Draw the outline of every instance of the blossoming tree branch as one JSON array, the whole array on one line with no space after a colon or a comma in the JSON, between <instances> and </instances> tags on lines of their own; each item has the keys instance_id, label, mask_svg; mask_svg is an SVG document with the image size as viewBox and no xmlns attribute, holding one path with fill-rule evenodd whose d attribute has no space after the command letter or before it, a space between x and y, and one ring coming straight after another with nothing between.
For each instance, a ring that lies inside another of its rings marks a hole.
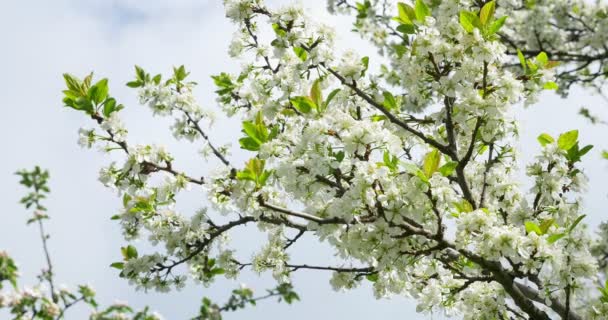
<instances>
[{"instance_id":1,"label":"blossoming tree branch","mask_svg":"<svg viewBox=\"0 0 608 320\"><path fill-rule=\"evenodd\" d=\"M271 272L277 283L257 299L249 289L236 289L226 305L205 298L195 319L220 319L222 312L241 308L272 296L290 303L299 299L291 284L292 273L307 269L332 273L331 284L337 290L347 290L369 281L377 298L403 294L416 300L419 313L440 312L465 319L608 319L608 285L605 272L608 264L608 225L602 225L597 238L586 228L581 198L586 179L579 166L581 159L593 148L574 129L556 136L543 134L538 137L541 150L525 172L533 181L533 189L523 188L516 174L518 124L512 117L512 108L535 103L542 90L556 90L565 97L573 85L601 91L605 83L608 54L608 12L605 6L579 1L551 0L468 1L460 0L397 2L385 0L329 0L330 13L353 15L355 31L379 49L378 70L371 70L369 57L335 50L333 30L294 5L278 9L266 6L261 0L224 0L226 14L236 27L229 54L245 63L240 73L214 75L219 110L241 121L241 131L234 145L248 151L251 158L244 164L231 160L229 145L218 145L210 131L213 107L199 105L192 93L195 85L184 66L176 67L171 75L152 74L137 66L135 79L128 83L154 115L173 118L172 135L204 148L205 159L175 159L166 148L153 144L133 145L121 120L122 104L109 94L108 80L66 75L65 105L83 114L93 128L80 130L80 145L122 155L122 160L100 169L100 182L121 194L123 209L112 217L120 226L127 241L144 238L163 249L141 253L132 243L121 248L123 259L111 265L136 288L164 291L181 288L189 277L207 286L218 277L237 278L241 271ZM330 246L340 261L332 266L292 260L293 245L306 234ZM267 243L252 258L231 244L228 234L253 225L269 235ZM194 212L178 212L175 206L177 195L194 187L208 197L208 206ZM203 177L179 169L188 160L217 166Z\"/></svg>"}]
</instances>

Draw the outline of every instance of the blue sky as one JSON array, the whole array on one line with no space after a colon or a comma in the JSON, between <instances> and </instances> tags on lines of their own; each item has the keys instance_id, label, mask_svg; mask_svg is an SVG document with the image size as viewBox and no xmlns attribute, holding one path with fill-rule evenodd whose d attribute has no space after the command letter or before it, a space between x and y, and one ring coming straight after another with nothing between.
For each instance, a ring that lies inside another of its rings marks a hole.
<instances>
[{"instance_id":1,"label":"blue sky","mask_svg":"<svg viewBox=\"0 0 608 320\"><path fill-rule=\"evenodd\" d=\"M99 167L110 162L111 158L95 151L80 149L76 143L78 127L94 125L82 115L61 107L62 72L82 75L94 70L99 77L110 77L111 93L127 106L123 112L133 143L163 143L176 155L178 167L195 172L205 172L207 165L197 161L197 147L185 142L176 142L171 138L168 121L151 117L147 109L137 104L134 92L123 85L133 77L133 65L138 64L153 72L168 72L173 65L185 64L192 72L192 78L200 84L197 94L204 107L215 108L212 83L209 76L224 71L237 71L240 63L229 58L226 53L234 27L224 19L220 1L188 0L169 1L45 0L24 0L5 3L0 14L0 92L3 113L0 119L0 201L3 209L0 213L0 250L7 250L20 264L23 276L22 284L34 283L43 259L35 228L25 226L27 213L16 203L24 191L18 187L13 171L38 164L51 170L52 198L48 201L51 217L48 228L52 236L50 243L59 282L71 285L88 282L97 289L100 304L108 304L115 300L128 301L136 306L149 305L169 319L184 319L195 314L201 297L210 296L222 302L241 281L260 292L273 284L269 276L247 273L238 282L220 281L208 288L192 285L180 292L167 295L137 292L107 266L120 259L119 248L125 243L115 222L109 220L121 204L115 194L96 181ZM589 225L596 226L604 215L608 192L602 184L608 177L608 163L599 161L599 149L607 149L606 127L590 126L576 112L583 105L608 120L607 101L576 89L567 101L548 93L540 104L527 108L515 106L516 117L522 121L520 152L523 165L539 150L535 137L544 131L554 135L575 128L581 129L581 140L597 146L583 164L591 179L585 200ZM346 293L333 292L328 284L329 274L302 271L293 280L303 300L291 306L270 302L233 314L227 314L226 319L331 319L442 319L441 315L416 315L414 303L403 297L377 301L368 286ZM374 50L348 32L350 25L349 19L331 17L324 13L324 0L305 1L315 17L336 25L340 48L360 47L373 61ZM327 264L332 261L331 251L310 238L295 247L294 261ZM234 235L234 242L247 253L263 245L264 236L252 230ZM218 142L235 141L236 122L221 118L211 135ZM202 195L194 191L182 198L179 208L189 213L200 206ZM82 319L85 309L81 308L68 315L68 319ZM235 152L236 163L244 162L243 153ZM271 6L287 4L291 1L270 1Z\"/></svg>"}]
</instances>

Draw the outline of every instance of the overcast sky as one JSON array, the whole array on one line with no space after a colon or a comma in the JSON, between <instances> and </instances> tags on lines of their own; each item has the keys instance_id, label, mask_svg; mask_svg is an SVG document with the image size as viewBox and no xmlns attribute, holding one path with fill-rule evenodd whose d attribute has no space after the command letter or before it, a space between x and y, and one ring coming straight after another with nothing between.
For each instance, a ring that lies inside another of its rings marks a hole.
<instances>
[{"instance_id":1,"label":"overcast sky","mask_svg":"<svg viewBox=\"0 0 608 320\"><path fill-rule=\"evenodd\" d=\"M115 300L127 301L138 307L149 305L169 319L185 319L196 314L200 299L206 295L223 302L231 290L243 282L260 292L273 284L268 276L259 277L248 273L238 282L220 281L208 288L192 285L180 292L167 295L137 292L107 266L120 258L119 249L124 243L117 224L109 219L121 205L116 195L97 181L98 169L112 159L93 150L81 150L76 143L78 127L94 125L82 114L62 108L61 91L64 85L60 74L66 72L82 75L94 70L97 76L110 78L111 94L128 107L122 113L129 129L132 143L164 143L176 157L175 166L194 172L204 172L207 168L196 156L198 146L172 140L167 121L151 117L146 108L137 105L134 91L122 85L133 78L133 65L137 63L153 73L168 72L173 65L185 64L192 72L192 78L200 84L197 94L202 104L210 108L215 107L212 83L209 76L224 71L236 71L240 65L225 54L234 28L224 17L220 1L192 0L165 1L159 0L19 0L4 3L0 15L0 98L2 102L0 121L0 225L0 250L7 250L19 263L23 275L21 285L33 284L43 262L39 240L35 228L24 226L28 214L17 202L24 192L17 184L16 170L37 164L50 169L52 196L47 203L52 219L47 225L52 236L50 244L59 282L71 285L88 282L96 288L99 302L104 306ZM606 101L585 91L577 90L566 100L547 93L539 104L526 109L515 107L515 113L522 123L520 150L522 166L539 150L535 137L544 131L553 135L578 127L582 141L597 146L584 161L585 172L590 176L589 193L585 197L587 221L593 229L605 215L608 172L608 161L600 161L599 150L608 148L608 127L591 126L576 113L582 105L608 120L608 107ZM377 301L368 286L346 293L334 293L328 283L329 274L304 271L294 276L294 283L303 300L291 306L269 302L226 316L227 319L333 319L443 319L437 315L415 314L415 303L403 297ZM349 33L350 19L331 17L324 12L324 0L305 1L316 18L336 26L340 48L363 48L364 53L373 56L373 50ZM308 238L294 247L293 262L331 263L331 251ZM239 127L233 122L222 120L211 133L214 140L220 142L234 141ZM247 251L260 247L264 239L254 229L234 235L235 242ZM184 197L179 209L189 212L203 205L201 194L195 191ZM80 308L69 314L67 319L83 319L85 309ZM242 163L245 158L237 151L234 163ZM287 4L291 1L271 1L271 6Z\"/></svg>"}]
</instances>

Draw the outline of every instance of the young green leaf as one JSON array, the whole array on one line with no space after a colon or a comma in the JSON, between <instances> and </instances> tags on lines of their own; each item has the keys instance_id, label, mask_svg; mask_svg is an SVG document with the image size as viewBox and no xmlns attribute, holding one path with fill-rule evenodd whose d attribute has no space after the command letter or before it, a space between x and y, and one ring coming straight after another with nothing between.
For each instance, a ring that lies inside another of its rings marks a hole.
<instances>
[{"instance_id":1,"label":"young green leaf","mask_svg":"<svg viewBox=\"0 0 608 320\"><path fill-rule=\"evenodd\" d=\"M415 32L415 26L412 24L402 24L397 27L397 31L406 34L414 34Z\"/></svg>"},{"instance_id":2,"label":"young green leaf","mask_svg":"<svg viewBox=\"0 0 608 320\"><path fill-rule=\"evenodd\" d=\"M479 19L475 13L467 11L461 11L460 13L459 20L461 25L467 33L471 33L476 28L480 28L481 24Z\"/></svg>"},{"instance_id":3,"label":"young green leaf","mask_svg":"<svg viewBox=\"0 0 608 320\"><path fill-rule=\"evenodd\" d=\"M504 16L500 18L491 23L489 27L488 28L488 34L491 35L497 33L502 27L505 23L507 18L507 16Z\"/></svg>"},{"instance_id":4,"label":"young green leaf","mask_svg":"<svg viewBox=\"0 0 608 320\"><path fill-rule=\"evenodd\" d=\"M578 217L577 218L568 229L567 233L571 233L576 227L586 216L587 215L582 215Z\"/></svg>"},{"instance_id":5,"label":"young green leaf","mask_svg":"<svg viewBox=\"0 0 608 320\"><path fill-rule=\"evenodd\" d=\"M416 18L416 16L414 8L413 8L407 4L400 2L399 1L398 6L399 18L401 23L404 24L413 24L413 22Z\"/></svg>"},{"instance_id":6,"label":"young green leaf","mask_svg":"<svg viewBox=\"0 0 608 320\"><path fill-rule=\"evenodd\" d=\"M392 110L397 109L397 104L395 99L393 95L388 91L384 91L383 94L384 98L383 105L387 110Z\"/></svg>"},{"instance_id":7,"label":"young green leaf","mask_svg":"<svg viewBox=\"0 0 608 320\"><path fill-rule=\"evenodd\" d=\"M439 168L439 172L444 176L447 177L451 175L457 167L458 163L454 161L449 161L451 162L448 162Z\"/></svg>"},{"instance_id":8,"label":"young green leaf","mask_svg":"<svg viewBox=\"0 0 608 320\"><path fill-rule=\"evenodd\" d=\"M431 10L429 8L424 2L423 0L416 0L414 9L416 18L419 21L424 22L425 18L431 14Z\"/></svg>"},{"instance_id":9,"label":"young green leaf","mask_svg":"<svg viewBox=\"0 0 608 320\"><path fill-rule=\"evenodd\" d=\"M246 137L239 139L239 143L242 149L248 150L251 151L259 151L260 149L261 144L257 141L254 139L250 137Z\"/></svg>"},{"instance_id":10,"label":"young green leaf","mask_svg":"<svg viewBox=\"0 0 608 320\"><path fill-rule=\"evenodd\" d=\"M543 86L544 89L549 90L557 90L559 87L556 83L552 81L547 81Z\"/></svg>"},{"instance_id":11,"label":"young green leaf","mask_svg":"<svg viewBox=\"0 0 608 320\"><path fill-rule=\"evenodd\" d=\"M553 137L546 133L543 133L536 138L543 147L554 142L555 141Z\"/></svg>"},{"instance_id":12,"label":"young green leaf","mask_svg":"<svg viewBox=\"0 0 608 320\"><path fill-rule=\"evenodd\" d=\"M370 57L366 56L362 58L361 57L361 62L364 68L363 69L361 73L361 76L364 76L366 71L368 70L369 66L369 58Z\"/></svg>"},{"instance_id":13,"label":"young green leaf","mask_svg":"<svg viewBox=\"0 0 608 320\"><path fill-rule=\"evenodd\" d=\"M527 65L525 57L521 51L522 50L517 49L517 55L520 63L525 73L527 70Z\"/></svg>"},{"instance_id":14,"label":"young green leaf","mask_svg":"<svg viewBox=\"0 0 608 320\"><path fill-rule=\"evenodd\" d=\"M321 80L320 78L314 81L310 91L310 97L313 102L318 106L323 106L323 98L320 84Z\"/></svg>"},{"instance_id":15,"label":"young green leaf","mask_svg":"<svg viewBox=\"0 0 608 320\"><path fill-rule=\"evenodd\" d=\"M138 253L136 248L134 246L130 245L126 246L128 247L121 247L121 252L125 261L138 257Z\"/></svg>"},{"instance_id":16,"label":"young green leaf","mask_svg":"<svg viewBox=\"0 0 608 320\"><path fill-rule=\"evenodd\" d=\"M430 178L437 170L439 166L441 159L441 154L438 149L434 149L426 155L423 162L423 171L426 176L426 177Z\"/></svg>"},{"instance_id":17,"label":"young green leaf","mask_svg":"<svg viewBox=\"0 0 608 320\"><path fill-rule=\"evenodd\" d=\"M480 12L480 16L479 18L482 26L484 26L492 20L495 10L495 1L493 0L488 2L481 8Z\"/></svg>"},{"instance_id":18,"label":"young green leaf","mask_svg":"<svg viewBox=\"0 0 608 320\"><path fill-rule=\"evenodd\" d=\"M525 228L528 234L529 233L533 232L536 233L537 235L541 235L543 234L539 226L535 223L530 221L526 221L525 224Z\"/></svg>"},{"instance_id":19,"label":"young green leaf","mask_svg":"<svg viewBox=\"0 0 608 320\"><path fill-rule=\"evenodd\" d=\"M559 136L558 141L558 147L562 150L567 151L571 148L577 143L578 137L578 130L574 130L563 133Z\"/></svg>"},{"instance_id":20,"label":"young green leaf","mask_svg":"<svg viewBox=\"0 0 608 320\"><path fill-rule=\"evenodd\" d=\"M541 52L537 55L536 59L537 65L541 67L545 67L549 61L548 58L547 54L545 52Z\"/></svg>"},{"instance_id":21,"label":"young green leaf","mask_svg":"<svg viewBox=\"0 0 608 320\"><path fill-rule=\"evenodd\" d=\"M103 106L103 113L104 117L108 118L113 112L118 111L117 109L118 109L116 105L116 100L113 98L108 98L105 102Z\"/></svg>"},{"instance_id":22,"label":"young green leaf","mask_svg":"<svg viewBox=\"0 0 608 320\"><path fill-rule=\"evenodd\" d=\"M459 213L466 213L471 212L473 211L473 207L470 202L465 199L463 199L459 202L454 202L453 204L456 208Z\"/></svg>"},{"instance_id":23,"label":"young green leaf","mask_svg":"<svg viewBox=\"0 0 608 320\"><path fill-rule=\"evenodd\" d=\"M327 109L327 108L332 100L333 100L337 93L338 93L342 90L340 89L334 89L328 96L324 104L324 108Z\"/></svg>"},{"instance_id":24,"label":"young green leaf","mask_svg":"<svg viewBox=\"0 0 608 320\"><path fill-rule=\"evenodd\" d=\"M290 99L290 101L294 108L301 112L306 114L307 113L311 112L311 110L316 109L317 109L317 105L309 97L303 96L300 96Z\"/></svg>"},{"instance_id":25,"label":"young green leaf","mask_svg":"<svg viewBox=\"0 0 608 320\"><path fill-rule=\"evenodd\" d=\"M89 98L90 99L97 105L104 101L106 98L109 90L108 85L108 79L104 78L96 83L96 84L90 87L87 94Z\"/></svg>"},{"instance_id":26,"label":"young green leaf","mask_svg":"<svg viewBox=\"0 0 608 320\"><path fill-rule=\"evenodd\" d=\"M305 61L307 59L308 55L305 49L301 47L294 47L293 50L297 57L300 58L301 61Z\"/></svg>"},{"instance_id":27,"label":"young green leaf","mask_svg":"<svg viewBox=\"0 0 608 320\"><path fill-rule=\"evenodd\" d=\"M563 233L557 233L559 234L554 234L548 237L547 240L548 243L552 244L554 243L565 236L567 234Z\"/></svg>"}]
</instances>

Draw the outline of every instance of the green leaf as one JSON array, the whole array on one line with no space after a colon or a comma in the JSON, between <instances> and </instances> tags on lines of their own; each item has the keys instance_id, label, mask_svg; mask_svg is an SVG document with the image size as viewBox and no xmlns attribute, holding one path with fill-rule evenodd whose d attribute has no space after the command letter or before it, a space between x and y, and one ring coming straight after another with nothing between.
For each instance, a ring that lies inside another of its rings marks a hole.
<instances>
[{"instance_id":1,"label":"green leaf","mask_svg":"<svg viewBox=\"0 0 608 320\"><path fill-rule=\"evenodd\" d=\"M552 81L547 81L543 86L544 89L549 90L557 90L559 87L556 83Z\"/></svg>"},{"instance_id":2,"label":"green leaf","mask_svg":"<svg viewBox=\"0 0 608 320\"><path fill-rule=\"evenodd\" d=\"M265 165L265 161L258 158L253 158L247 162L244 169L238 172L237 173L237 179L242 180L246 180L253 181L258 189L264 186L267 180L273 172L264 170Z\"/></svg>"},{"instance_id":3,"label":"green leaf","mask_svg":"<svg viewBox=\"0 0 608 320\"><path fill-rule=\"evenodd\" d=\"M547 239L548 243L552 244L554 243L565 236L567 234L563 233L558 233L560 234L554 234L548 237Z\"/></svg>"},{"instance_id":4,"label":"green leaf","mask_svg":"<svg viewBox=\"0 0 608 320\"><path fill-rule=\"evenodd\" d=\"M461 25L467 33L472 33L475 28L479 28L480 27L480 23L479 19L475 13L467 11L461 11L460 13L459 20Z\"/></svg>"},{"instance_id":5,"label":"green leaf","mask_svg":"<svg viewBox=\"0 0 608 320\"><path fill-rule=\"evenodd\" d=\"M104 104L103 113L106 118L108 118L114 111L118 111L116 109L116 100L113 98L108 98Z\"/></svg>"},{"instance_id":6,"label":"green leaf","mask_svg":"<svg viewBox=\"0 0 608 320\"><path fill-rule=\"evenodd\" d=\"M525 73L527 69L527 67L526 61L525 57L521 51L522 50L517 49L517 55L520 63L524 71Z\"/></svg>"},{"instance_id":7,"label":"green leaf","mask_svg":"<svg viewBox=\"0 0 608 320\"><path fill-rule=\"evenodd\" d=\"M587 215L582 215L578 217L568 229L567 233L571 233L574 229L586 216Z\"/></svg>"},{"instance_id":8,"label":"green leaf","mask_svg":"<svg viewBox=\"0 0 608 320\"><path fill-rule=\"evenodd\" d=\"M189 72L187 72L184 65L179 66L181 67L175 68L174 66L174 77L177 82L184 80L189 74Z\"/></svg>"},{"instance_id":9,"label":"green leaf","mask_svg":"<svg viewBox=\"0 0 608 320\"><path fill-rule=\"evenodd\" d=\"M108 79L104 78L96 83L96 84L89 88L88 94L89 98L96 104L99 104L105 100L107 96L109 90L108 85Z\"/></svg>"},{"instance_id":10,"label":"green leaf","mask_svg":"<svg viewBox=\"0 0 608 320\"><path fill-rule=\"evenodd\" d=\"M425 18L431 14L429 7L425 4L423 0L416 0L414 9L416 18L419 21L424 22Z\"/></svg>"},{"instance_id":11,"label":"green leaf","mask_svg":"<svg viewBox=\"0 0 608 320\"><path fill-rule=\"evenodd\" d=\"M312 109L317 109L317 105L308 97L304 96L299 96L291 99L290 100L290 101L294 108L303 113L309 113Z\"/></svg>"},{"instance_id":12,"label":"green leaf","mask_svg":"<svg viewBox=\"0 0 608 320\"><path fill-rule=\"evenodd\" d=\"M395 156L391 156L389 152L388 151L384 151L383 158L383 164L394 172L395 171L397 171L399 162L399 158Z\"/></svg>"},{"instance_id":13,"label":"green leaf","mask_svg":"<svg viewBox=\"0 0 608 320\"><path fill-rule=\"evenodd\" d=\"M323 106L323 98L320 84L321 80L320 78L314 81L310 91L310 97L313 102L318 106Z\"/></svg>"},{"instance_id":14,"label":"green leaf","mask_svg":"<svg viewBox=\"0 0 608 320\"><path fill-rule=\"evenodd\" d=\"M578 137L578 130L574 130L563 133L559 136L558 141L558 147L562 150L567 151L571 148L577 143Z\"/></svg>"},{"instance_id":15,"label":"green leaf","mask_svg":"<svg viewBox=\"0 0 608 320\"><path fill-rule=\"evenodd\" d=\"M258 127L253 123L249 121L245 121L241 124L243 124L243 130L245 134L246 134L257 142L260 143L265 142L265 140L258 130Z\"/></svg>"},{"instance_id":16,"label":"green leaf","mask_svg":"<svg viewBox=\"0 0 608 320\"><path fill-rule=\"evenodd\" d=\"M133 258L137 258L138 257L138 253L136 248L134 246L130 245L126 246L128 247L121 247L121 252L125 261Z\"/></svg>"},{"instance_id":17,"label":"green leaf","mask_svg":"<svg viewBox=\"0 0 608 320\"><path fill-rule=\"evenodd\" d=\"M121 270L124 268L124 263L122 262L115 262L111 264L110 267Z\"/></svg>"},{"instance_id":18,"label":"green leaf","mask_svg":"<svg viewBox=\"0 0 608 320\"><path fill-rule=\"evenodd\" d=\"M426 177L430 178L437 170L439 166L439 164L441 160L441 154L438 149L434 149L425 156L423 163L423 171L426 176Z\"/></svg>"},{"instance_id":19,"label":"green leaf","mask_svg":"<svg viewBox=\"0 0 608 320\"><path fill-rule=\"evenodd\" d=\"M157 74L157 75L153 77L152 81L157 85L159 85L161 81L162 77L162 75L161 74Z\"/></svg>"},{"instance_id":20,"label":"green leaf","mask_svg":"<svg viewBox=\"0 0 608 320\"><path fill-rule=\"evenodd\" d=\"M428 183L428 178L420 168L414 164L410 163L404 163L403 166L406 172L412 175L416 176L421 180L426 183Z\"/></svg>"},{"instance_id":21,"label":"green leaf","mask_svg":"<svg viewBox=\"0 0 608 320\"><path fill-rule=\"evenodd\" d=\"M366 56L362 58L361 57L361 62L364 67L364 68L361 73L361 76L364 76L366 71L368 70L369 66L369 58L370 57Z\"/></svg>"},{"instance_id":22,"label":"green leaf","mask_svg":"<svg viewBox=\"0 0 608 320\"><path fill-rule=\"evenodd\" d=\"M454 202L453 204L456 208L458 212L462 213L466 213L474 211L473 210L473 208L470 202L465 199L461 199L463 200L459 202Z\"/></svg>"},{"instance_id":23,"label":"green leaf","mask_svg":"<svg viewBox=\"0 0 608 320\"><path fill-rule=\"evenodd\" d=\"M553 137L546 133L543 133L536 138L543 147L554 142L555 141Z\"/></svg>"},{"instance_id":24,"label":"green leaf","mask_svg":"<svg viewBox=\"0 0 608 320\"><path fill-rule=\"evenodd\" d=\"M537 55L536 59L536 63L537 62L539 66L543 67L547 65L548 61L549 61L548 58L547 54L545 52L541 52Z\"/></svg>"},{"instance_id":25,"label":"green leaf","mask_svg":"<svg viewBox=\"0 0 608 320\"><path fill-rule=\"evenodd\" d=\"M542 222L539 227L540 230L542 235L546 234L549 229L553 224L554 226L555 220L553 219L547 219Z\"/></svg>"},{"instance_id":26,"label":"green leaf","mask_svg":"<svg viewBox=\"0 0 608 320\"><path fill-rule=\"evenodd\" d=\"M83 89L82 82L77 78L69 74L65 73L63 75L66 85L69 90L81 94L79 95L84 95L85 93Z\"/></svg>"},{"instance_id":27,"label":"green leaf","mask_svg":"<svg viewBox=\"0 0 608 320\"><path fill-rule=\"evenodd\" d=\"M260 149L261 144L257 141L251 137L245 137L240 139L239 138L239 143L242 149L248 150L251 151L259 151Z\"/></svg>"},{"instance_id":28,"label":"green leaf","mask_svg":"<svg viewBox=\"0 0 608 320\"><path fill-rule=\"evenodd\" d=\"M394 97L391 92L385 91L383 93L384 98L383 105L387 110L390 110L397 109L397 105L396 101Z\"/></svg>"},{"instance_id":29,"label":"green leaf","mask_svg":"<svg viewBox=\"0 0 608 320\"><path fill-rule=\"evenodd\" d=\"M404 3L400 2L398 4L398 9L400 22L404 24L413 24L413 22L412 21L416 19L416 16L414 8Z\"/></svg>"},{"instance_id":30,"label":"green leaf","mask_svg":"<svg viewBox=\"0 0 608 320\"><path fill-rule=\"evenodd\" d=\"M578 156L579 158L583 156L589 152L593 147L593 145L587 145L578 151Z\"/></svg>"},{"instance_id":31,"label":"green leaf","mask_svg":"<svg viewBox=\"0 0 608 320\"><path fill-rule=\"evenodd\" d=\"M415 32L415 28L413 24L402 24L397 27L397 31L406 34L414 34Z\"/></svg>"},{"instance_id":32,"label":"green leaf","mask_svg":"<svg viewBox=\"0 0 608 320\"><path fill-rule=\"evenodd\" d=\"M601 152L603 153L601 154L604 159L608 159L608 151L605 150Z\"/></svg>"},{"instance_id":33,"label":"green leaf","mask_svg":"<svg viewBox=\"0 0 608 320\"><path fill-rule=\"evenodd\" d=\"M75 109L84 111L88 113L89 114L93 114L94 112L94 107L90 100L84 97L79 97L73 102L73 106L71 106Z\"/></svg>"},{"instance_id":34,"label":"green leaf","mask_svg":"<svg viewBox=\"0 0 608 320\"><path fill-rule=\"evenodd\" d=\"M366 275L366 279L371 282L376 282L378 279L379 278L378 273L372 273L374 274L370 274Z\"/></svg>"},{"instance_id":35,"label":"green leaf","mask_svg":"<svg viewBox=\"0 0 608 320\"><path fill-rule=\"evenodd\" d=\"M136 76L137 80L138 80L143 83L145 83L146 78L146 74L144 70L140 67L136 65L135 64Z\"/></svg>"},{"instance_id":36,"label":"green leaf","mask_svg":"<svg viewBox=\"0 0 608 320\"><path fill-rule=\"evenodd\" d=\"M488 30L488 34L492 35L493 34L497 33L502 27L505 23L507 18L507 16L504 16L496 20L489 26Z\"/></svg>"},{"instance_id":37,"label":"green leaf","mask_svg":"<svg viewBox=\"0 0 608 320\"><path fill-rule=\"evenodd\" d=\"M338 93L342 90L340 89L334 89L328 96L324 104L326 110L330 103L336 95Z\"/></svg>"},{"instance_id":38,"label":"green leaf","mask_svg":"<svg viewBox=\"0 0 608 320\"><path fill-rule=\"evenodd\" d=\"M495 1L493 0L488 2L481 8L480 12L480 16L479 18L482 26L484 26L489 22L490 22L493 17L495 10Z\"/></svg>"},{"instance_id":39,"label":"green leaf","mask_svg":"<svg viewBox=\"0 0 608 320\"><path fill-rule=\"evenodd\" d=\"M300 58L301 61L305 61L307 58L307 53L305 49L301 47L294 47L293 50L297 57Z\"/></svg>"},{"instance_id":40,"label":"green leaf","mask_svg":"<svg viewBox=\"0 0 608 320\"><path fill-rule=\"evenodd\" d=\"M541 235L543 234L539 226L535 223L530 221L526 221L525 224L525 228L528 234L529 233L533 232L536 233L537 235Z\"/></svg>"},{"instance_id":41,"label":"green leaf","mask_svg":"<svg viewBox=\"0 0 608 320\"><path fill-rule=\"evenodd\" d=\"M126 84L126 85L131 88L136 88L141 87L145 84L143 82L139 81L131 81Z\"/></svg>"},{"instance_id":42,"label":"green leaf","mask_svg":"<svg viewBox=\"0 0 608 320\"><path fill-rule=\"evenodd\" d=\"M444 176L447 177L451 175L457 167L458 163L454 161L449 161L451 162L448 162L439 168L439 172Z\"/></svg>"}]
</instances>

